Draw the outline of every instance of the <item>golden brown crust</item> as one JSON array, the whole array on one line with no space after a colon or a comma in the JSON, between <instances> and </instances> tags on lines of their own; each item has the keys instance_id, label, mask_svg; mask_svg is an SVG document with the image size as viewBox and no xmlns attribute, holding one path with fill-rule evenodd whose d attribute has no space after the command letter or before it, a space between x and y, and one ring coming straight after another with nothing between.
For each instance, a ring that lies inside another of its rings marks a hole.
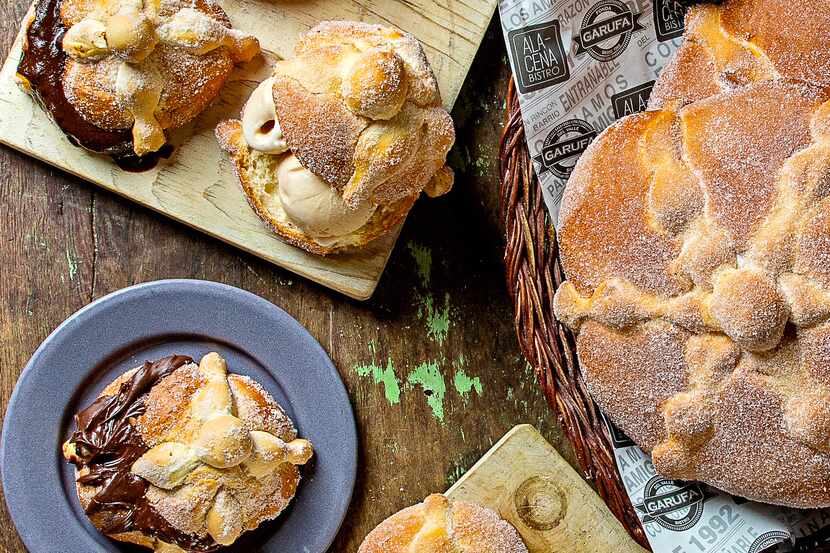
<instances>
[{"instance_id":1,"label":"golden brown crust","mask_svg":"<svg viewBox=\"0 0 830 553\"><path fill-rule=\"evenodd\" d=\"M366 121L352 113L336 95L327 93L314 93L307 90L291 77L283 76L278 70L274 76L273 94L281 128L290 144L291 150L304 167L321 177L325 182L341 192L347 185L354 171L354 153L360 134L366 126Z\"/></svg>"},{"instance_id":2,"label":"golden brown crust","mask_svg":"<svg viewBox=\"0 0 830 553\"><path fill-rule=\"evenodd\" d=\"M224 52L218 50L196 57L171 47L162 45L158 47L153 59L167 79L167 84L162 92L160 103L156 116L164 129L180 128L204 111L217 96L225 84L234 66L234 60ZM200 78L193 77L200 74Z\"/></svg>"},{"instance_id":3,"label":"golden brown crust","mask_svg":"<svg viewBox=\"0 0 830 553\"><path fill-rule=\"evenodd\" d=\"M217 126L216 135L222 149L228 152L246 199L256 213L273 231L290 244L318 255L327 255L346 252L362 247L394 230L404 219L417 198L417 195L400 200L390 205L379 207L368 223L356 232L341 238L334 244L322 244L306 234L286 217L278 218L264 201L265 196L272 196L278 193L278 184L276 176L276 166L282 156L265 154L251 150L244 141L240 120L225 120Z\"/></svg>"},{"instance_id":4,"label":"golden brown crust","mask_svg":"<svg viewBox=\"0 0 830 553\"><path fill-rule=\"evenodd\" d=\"M114 85L120 64L118 60L113 59L103 60L96 65L77 62L71 59L67 59L63 77L64 92L68 98L73 98L73 106L84 119L91 121L100 128L109 130L122 129L129 129L135 120L118 105L115 94ZM94 86L89 83L100 81L100 85Z\"/></svg>"},{"instance_id":5,"label":"golden brown crust","mask_svg":"<svg viewBox=\"0 0 830 553\"><path fill-rule=\"evenodd\" d=\"M446 152L453 146L454 130L451 116L442 108L417 108L413 102L407 102L396 116L385 121L379 121L364 130L360 136L355 152L355 170L343 194L345 201L364 201L369 193L373 202L383 204L397 201L400 197L402 183L408 183L407 188L416 192L427 187L431 179L440 172L449 176L448 185L442 189L447 192L452 186L452 170L445 165ZM430 149L424 149L424 144L430 144ZM420 183L416 188L411 183Z\"/></svg>"},{"instance_id":6,"label":"golden brown crust","mask_svg":"<svg viewBox=\"0 0 830 553\"><path fill-rule=\"evenodd\" d=\"M682 282L671 274L671 261L678 253L678 246L638 215L647 209L649 197L648 171L638 163L608 163L608 159L624 158L637 159L639 150L637 140L659 116L655 111L621 120L605 133L603 140L596 140L580 159L579 168L571 177L560 211L561 228L558 237L564 264L569 268L568 276L571 283L581 292L591 291L605 274L616 274L648 291L669 294L678 293L682 288ZM609 206L626 206L626 210L608 209ZM592 201L599 193L604 198L603 202Z\"/></svg>"},{"instance_id":7,"label":"golden brown crust","mask_svg":"<svg viewBox=\"0 0 830 553\"><path fill-rule=\"evenodd\" d=\"M164 131L181 127L202 112L217 95L229 76L235 62L249 61L260 50L256 39L232 29L226 13L212 0L164 0L143 5L115 0L103 3L90 0L60 0L61 20L68 29L62 45L68 56L61 82L66 98L86 122L105 130L132 129L135 154L142 155L158 150L165 142Z\"/></svg>"},{"instance_id":8,"label":"golden brown crust","mask_svg":"<svg viewBox=\"0 0 830 553\"><path fill-rule=\"evenodd\" d=\"M153 388L148 395L145 412L137 422L140 426L145 443L151 448L166 440L168 436L178 435L184 432L184 426L188 420L189 400L197 389L206 383L194 365L189 365L174 372Z\"/></svg>"},{"instance_id":9,"label":"golden brown crust","mask_svg":"<svg viewBox=\"0 0 830 553\"><path fill-rule=\"evenodd\" d=\"M687 104L717 94L721 89L716 68L708 48L694 41L686 41L678 50L672 59L663 70L652 91L649 102L651 108L665 107L674 103Z\"/></svg>"},{"instance_id":10,"label":"golden brown crust","mask_svg":"<svg viewBox=\"0 0 830 553\"><path fill-rule=\"evenodd\" d=\"M421 46L413 36L395 29L355 22L323 22L301 37L295 49L295 58L275 65L274 97L277 116L289 147L305 167L342 193L344 201L353 208L367 201L379 204L396 202L420 193L443 165L456 136L451 118L442 106L437 83Z\"/></svg>"},{"instance_id":11,"label":"golden brown crust","mask_svg":"<svg viewBox=\"0 0 830 553\"><path fill-rule=\"evenodd\" d=\"M299 57L318 53L322 56L341 53L357 44L367 44L373 47L385 46L392 42L395 50L401 57L407 72L412 75L409 81L409 97L420 106L437 106L441 104L441 98L435 77L422 47L415 37L398 29L365 23L348 21L328 21L320 23L302 36L295 47L295 54Z\"/></svg>"},{"instance_id":12,"label":"golden brown crust","mask_svg":"<svg viewBox=\"0 0 830 553\"><path fill-rule=\"evenodd\" d=\"M577 349L588 388L605 412L651 456L659 473L672 478L702 481L748 499L799 507L830 507L830 389L827 378L830 368L830 282L827 269L830 252L830 188L827 184L830 150L827 122L830 92L800 82L762 81L681 107L677 104L621 120L601 134L578 162L564 195L559 240L567 280L555 294L556 316L578 332Z\"/></svg>"},{"instance_id":13,"label":"golden brown crust","mask_svg":"<svg viewBox=\"0 0 830 553\"><path fill-rule=\"evenodd\" d=\"M807 0L729 0L719 5L702 5L691 8L687 14L684 41L675 57L666 68L655 86L650 101L650 106L656 108L687 104L716 93L763 80L784 79L805 81L824 87L830 85L830 50L826 47L830 39L830 13L823 4Z\"/></svg>"},{"instance_id":14,"label":"golden brown crust","mask_svg":"<svg viewBox=\"0 0 830 553\"><path fill-rule=\"evenodd\" d=\"M61 19L64 25L68 28L78 23L93 11L95 4L98 0L76 0L72 1L62 1L60 7Z\"/></svg>"},{"instance_id":15,"label":"golden brown crust","mask_svg":"<svg viewBox=\"0 0 830 553\"><path fill-rule=\"evenodd\" d=\"M684 149L691 169L698 175L704 188L712 202L709 207L715 220L730 232L739 248L754 231L759 222L769 211L775 194L779 168L787 158L810 142L810 123L813 113L827 96L812 87L795 83L763 82L748 89L740 89L690 105L679 113L683 130ZM718 132L721 128L729 128L731 132Z\"/></svg>"},{"instance_id":16,"label":"golden brown crust","mask_svg":"<svg viewBox=\"0 0 830 553\"><path fill-rule=\"evenodd\" d=\"M369 534L359 548L358 553L527 553L527 549L515 528L501 518L492 510L467 502L448 500L445 496L436 494L426 498L423 503L407 508L386 519Z\"/></svg>"},{"instance_id":17,"label":"golden brown crust","mask_svg":"<svg viewBox=\"0 0 830 553\"><path fill-rule=\"evenodd\" d=\"M248 377L226 373L224 361L216 354L207 354L199 364L184 365L154 385L145 399L145 412L133 423L149 450L132 466L132 471L150 482L145 495L155 511L178 531L203 538L210 535L221 544L227 544L220 536L225 527L235 529L228 537L228 541L281 513L295 495L300 478L297 464L305 463L311 452L308 442L299 439L293 424L273 398L257 383ZM184 474L171 473L166 447L179 443L175 452L183 452L187 444L194 449L186 455L195 455L199 458L188 464ZM161 541L140 531L112 534L111 538L158 550L164 545ZM226 468L216 468L214 458L227 459L234 454L236 440L247 436L254 440L253 450L240 450L239 462ZM237 420L241 430L232 434L206 437L217 421ZM100 509L89 517L98 529L109 527L114 513ZM100 488L77 484L81 506L86 508ZM134 373L135 369L121 376L105 388L101 396L112 395ZM164 454L154 456L155 450Z\"/></svg>"},{"instance_id":18,"label":"golden brown crust","mask_svg":"<svg viewBox=\"0 0 830 553\"><path fill-rule=\"evenodd\" d=\"M614 420L627 422L625 430L632 439L645 450L650 451L665 439L663 415L659 408L664 402L688 388L687 369L683 353L688 334L682 330L659 322L649 325L641 325L630 329L620 330L589 320L581 326L577 341L577 351L592 396ZM631 385L636 378L636 386Z\"/></svg>"},{"instance_id":19,"label":"golden brown crust","mask_svg":"<svg viewBox=\"0 0 830 553\"><path fill-rule=\"evenodd\" d=\"M830 13L822 3L809 0L732 0L725 3L722 9L722 22L725 31L749 42L767 57L780 78L825 84L830 84L830 52L827 47L830 42Z\"/></svg>"}]
</instances>

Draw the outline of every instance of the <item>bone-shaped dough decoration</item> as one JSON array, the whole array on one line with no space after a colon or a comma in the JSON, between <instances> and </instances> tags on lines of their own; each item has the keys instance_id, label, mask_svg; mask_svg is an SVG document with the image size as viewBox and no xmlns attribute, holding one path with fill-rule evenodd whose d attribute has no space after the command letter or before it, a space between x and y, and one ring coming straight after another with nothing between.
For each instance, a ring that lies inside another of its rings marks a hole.
<instances>
[{"instance_id":1,"label":"bone-shaped dough decoration","mask_svg":"<svg viewBox=\"0 0 830 553\"><path fill-rule=\"evenodd\" d=\"M193 55L202 56L220 47L227 47L235 61L249 61L259 52L259 45L255 38L239 31L225 27L221 22L194 8L184 8L166 17L160 16L160 0L97 0L91 11L85 18L68 29L61 44L67 55L80 62L91 63L101 62L111 56L121 61L116 82L116 99L134 117L133 140L136 154L143 155L158 150L165 142L164 131L154 114L159 107L165 80L149 59L159 43L179 47Z\"/></svg>"},{"instance_id":2,"label":"bone-shaped dough decoration","mask_svg":"<svg viewBox=\"0 0 830 553\"><path fill-rule=\"evenodd\" d=\"M303 439L296 439L288 443L267 432L256 430L248 432L242 420L234 415L231 391L227 379L227 364L217 353L209 353L200 360L199 371L205 382L192 396L189 407L191 417L201 424L191 443L166 442L151 448L132 465L132 472L159 488L170 490L180 486L201 463L220 470L243 466L254 478L261 479L273 474L282 464L302 465L308 462L313 452L310 442ZM206 518L208 532L218 544L227 545L233 543L243 531L238 508L232 508L237 501L229 491L220 489Z\"/></svg>"}]
</instances>

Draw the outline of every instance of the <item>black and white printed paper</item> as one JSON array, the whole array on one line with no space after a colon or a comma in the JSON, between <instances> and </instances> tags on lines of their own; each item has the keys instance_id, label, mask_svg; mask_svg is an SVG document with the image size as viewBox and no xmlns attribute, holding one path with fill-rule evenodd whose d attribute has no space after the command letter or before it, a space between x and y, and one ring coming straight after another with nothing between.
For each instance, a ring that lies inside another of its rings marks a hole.
<instances>
[{"instance_id":1,"label":"black and white printed paper","mask_svg":"<svg viewBox=\"0 0 830 553\"><path fill-rule=\"evenodd\" d=\"M657 76L680 45L684 10L676 0L657 1L584 0L503 0L500 5L500 16L519 95L528 146L543 188L546 203L553 219L557 219L565 184L578 158L601 131L619 118L644 109Z\"/></svg>"},{"instance_id":2,"label":"black and white printed paper","mask_svg":"<svg viewBox=\"0 0 830 553\"><path fill-rule=\"evenodd\" d=\"M617 466L627 492L634 506L650 544L655 553L759 553L774 545L790 540L791 528L773 507L737 499L696 482L682 482L669 480L657 474L650 457L609 423Z\"/></svg>"},{"instance_id":3,"label":"black and white printed paper","mask_svg":"<svg viewBox=\"0 0 830 553\"><path fill-rule=\"evenodd\" d=\"M776 553L794 552L811 553L821 544L826 544L830 529L830 510L798 510L757 503L734 497L699 483L668 480L656 473L650 457L606 419L614 450L615 460L624 485L655 553L760 553L776 546Z\"/></svg>"}]
</instances>

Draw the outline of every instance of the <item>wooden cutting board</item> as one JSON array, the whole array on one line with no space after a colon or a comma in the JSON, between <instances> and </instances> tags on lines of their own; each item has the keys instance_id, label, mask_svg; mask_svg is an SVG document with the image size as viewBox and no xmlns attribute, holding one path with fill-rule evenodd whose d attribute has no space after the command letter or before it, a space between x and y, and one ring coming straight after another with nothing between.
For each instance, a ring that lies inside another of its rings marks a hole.
<instances>
[{"instance_id":1,"label":"wooden cutting board","mask_svg":"<svg viewBox=\"0 0 830 553\"><path fill-rule=\"evenodd\" d=\"M245 201L225 155L220 150L212 132L222 118L236 117L251 91L270 74L269 63L290 55L298 35L324 19L358 20L396 26L415 35L424 46L437 77L446 106L452 107L495 9L498 0L219 0L236 27L256 35L263 46L265 56L237 70L215 103L186 128L178 131L172 141L183 144L170 161L151 171L137 174L121 171L108 158L92 155L72 146L29 97L17 87L14 78L23 40L22 28L0 73L0 142L96 184L305 277L357 299L366 300L372 295L397 239L400 228L359 253L320 259L282 242L260 222Z\"/></svg>"},{"instance_id":2,"label":"wooden cutting board","mask_svg":"<svg viewBox=\"0 0 830 553\"><path fill-rule=\"evenodd\" d=\"M535 428L529 425L522 425L514 428L459 480L446 494L453 499L473 502L493 509L517 528L531 553L647 553L644 549L634 542L595 492L539 433Z\"/></svg>"}]
</instances>

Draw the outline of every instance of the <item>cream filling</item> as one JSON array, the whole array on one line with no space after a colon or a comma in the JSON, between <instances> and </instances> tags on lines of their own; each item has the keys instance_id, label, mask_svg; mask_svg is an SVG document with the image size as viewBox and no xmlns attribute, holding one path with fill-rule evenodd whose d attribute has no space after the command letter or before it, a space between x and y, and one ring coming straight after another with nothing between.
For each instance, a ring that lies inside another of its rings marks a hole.
<instances>
[{"instance_id":1,"label":"cream filling","mask_svg":"<svg viewBox=\"0 0 830 553\"><path fill-rule=\"evenodd\" d=\"M308 235L318 241L339 237L353 233L368 223L377 208L369 202L364 202L355 209L348 207L337 192L316 175L302 166L294 155L287 155L280 163L277 169L278 194L280 203L288 218Z\"/></svg>"},{"instance_id":2,"label":"cream filling","mask_svg":"<svg viewBox=\"0 0 830 553\"><path fill-rule=\"evenodd\" d=\"M290 152L278 120L272 94L273 78L269 78L258 86L249 99L242 112L242 127L244 139L251 149L269 155L282 155L276 170L277 194L270 194L269 210L280 219L284 218L298 227L307 235L323 246L329 246L338 242L338 238L348 235L358 230L368 223L377 208L369 202L364 202L355 209L348 207L335 189L301 165L298 159Z\"/></svg>"},{"instance_id":3,"label":"cream filling","mask_svg":"<svg viewBox=\"0 0 830 553\"><path fill-rule=\"evenodd\" d=\"M273 78L269 78L261 83L253 93L244 107L242 114L242 125L243 133L246 143L254 150L269 154L279 154L288 151L289 147L283 135L277 116L272 94Z\"/></svg>"}]
</instances>

